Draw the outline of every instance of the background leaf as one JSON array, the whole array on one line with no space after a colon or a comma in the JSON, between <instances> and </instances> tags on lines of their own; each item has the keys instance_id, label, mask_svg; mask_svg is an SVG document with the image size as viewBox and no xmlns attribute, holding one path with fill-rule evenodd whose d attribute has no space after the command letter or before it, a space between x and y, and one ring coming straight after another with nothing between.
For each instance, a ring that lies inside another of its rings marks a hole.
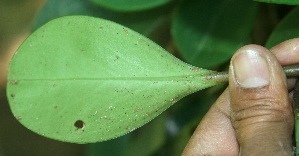
<instances>
[{"instance_id":1,"label":"background leaf","mask_svg":"<svg viewBox=\"0 0 299 156\"><path fill-rule=\"evenodd\" d=\"M179 60L151 41L127 28L112 22L96 18L81 16L71 16L53 20L32 34L22 45L16 53L11 62L9 71L7 91L10 105L15 117L28 128L44 136L63 141L69 142L84 143L108 140L126 134L148 122L184 96L199 90L217 84L203 78L203 74L209 74L214 72L191 66Z\"/></svg>"},{"instance_id":2,"label":"background leaf","mask_svg":"<svg viewBox=\"0 0 299 156\"><path fill-rule=\"evenodd\" d=\"M132 133L130 133L124 136L111 140L104 142L95 143L88 146L88 150L87 156L96 156L100 155L115 156L115 155L120 156L129 156L136 155L136 153L143 156L150 155L163 145L165 141L166 135L165 137L166 133L165 129L161 128L165 125L165 121L167 116L167 113L163 113L160 115L154 120L143 126Z\"/></svg>"},{"instance_id":3,"label":"background leaf","mask_svg":"<svg viewBox=\"0 0 299 156\"><path fill-rule=\"evenodd\" d=\"M49 21L59 17L70 15L85 15L103 18L108 19L121 24L130 28L146 36L151 35L155 30L157 28L166 20L171 9L171 6L166 6L162 8L155 9L146 11L141 11L137 13L132 14L126 13L120 13L111 11L95 5L89 1L85 0L63 0L65 1L57 0L49 0L45 6L38 15L35 21L35 28L39 28L41 26L45 24Z\"/></svg>"},{"instance_id":4,"label":"background leaf","mask_svg":"<svg viewBox=\"0 0 299 156\"><path fill-rule=\"evenodd\" d=\"M174 17L172 28L173 37L177 47L187 62L203 68L211 68L228 61L234 52L244 44L248 37L253 24L256 12L256 5L250 0L213 0L215 1L207 0L192 0L190 1L185 1L180 6Z\"/></svg>"},{"instance_id":5,"label":"background leaf","mask_svg":"<svg viewBox=\"0 0 299 156\"><path fill-rule=\"evenodd\" d=\"M282 4L295 5L299 5L299 1L297 0L254 0L260 2L273 3Z\"/></svg>"},{"instance_id":6,"label":"background leaf","mask_svg":"<svg viewBox=\"0 0 299 156\"><path fill-rule=\"evenodd\" d=\"M172 0L152 0L148 1L134 0L97 0L92 0L93 2L102 6L108 8L112 10L121 11L136 11L148 9L154 8L165 4L171 1Z\"/></svg>"},{"instance_id":7,"label":"background leaf","mask_svg":"<svg viewBox=\"0 0 299 156\"><path fill-rule=\"evenodd\" d=\"M297 7L287 15L275 28L267 41L266 46L268 48L270 48L286 40L299 37L299 17L298 19L299 13L299 7Z\"/></svg>"}]
</instances>

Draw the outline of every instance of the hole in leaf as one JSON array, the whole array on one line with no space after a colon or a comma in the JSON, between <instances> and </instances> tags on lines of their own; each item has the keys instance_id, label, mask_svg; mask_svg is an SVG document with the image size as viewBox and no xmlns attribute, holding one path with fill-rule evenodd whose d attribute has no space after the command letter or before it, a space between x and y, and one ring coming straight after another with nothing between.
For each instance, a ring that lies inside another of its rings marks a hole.
<instances>
[{"instance_id":1,"label":"hole in leaf","mask_svg":"<svg viewBox=\"0 0 299 156\"><path fill-rule=\"evenodd\" d=\"M85 124L82 120L77 120L74 124L74 125L77 129L81 129L84 128Z\"/></svg>"}]
</instances>

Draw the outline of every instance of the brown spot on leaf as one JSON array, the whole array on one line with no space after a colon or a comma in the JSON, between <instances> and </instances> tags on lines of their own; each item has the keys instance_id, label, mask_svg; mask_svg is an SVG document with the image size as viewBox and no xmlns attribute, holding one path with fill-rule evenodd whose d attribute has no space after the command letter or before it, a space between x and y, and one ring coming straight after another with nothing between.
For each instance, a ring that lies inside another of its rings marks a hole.
<instances>
[{"instance_id":1,"label":"brown spot on leaf","mask_svg":"<svg viewBox=\"0 0 299 156\"><path fill-rule=\"evenodd\" d=\"M128 33L128 30L124 28L122 29L125 31L123 32Z\"/></svg>"},{"instance_id":2,"label":"brown spot on leaf","mask_svg":"<svg viewBox=\"0 0 299 156\"><path fill-rule=\"evenodd\" d=\"M19 116L16 116L14 117L18 120L19 120L23 119Z\"/></svg>"},{"instance_id":3,"label":"brown spot on leaf","mask_svg":"<svg viewBox=\"0 0 299 156\"><path fill-rule=\"evenodd\" d=\"M9 82L13 85L17 85L18 83L18 81L17 80L13 80Z\"/></svg>"},{"instance_id":4,"label":"brown spot on leaf","mask_svg":"<svg viewBox=\"0 0 299 156\"><path fill-rule=\"evenodd\" d=\"M74 124L74 126L78 129L76 130L81 129L85 127L85 123L81 120L77 120Z\"/></svg>"}]
</instances>

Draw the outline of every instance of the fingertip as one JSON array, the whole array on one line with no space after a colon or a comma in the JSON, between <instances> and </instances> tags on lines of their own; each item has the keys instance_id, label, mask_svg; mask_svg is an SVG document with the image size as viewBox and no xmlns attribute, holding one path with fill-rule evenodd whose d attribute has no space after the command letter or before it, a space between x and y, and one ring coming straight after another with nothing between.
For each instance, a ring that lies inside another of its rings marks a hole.
<instances>
[{"instance_id":1,"label":"fingertip","mask_svg":"<svg viewBox=\"0 0 299 156\"><path fill-rule=\"evenodd\" d=\"M268 50L260 46L256 45L250 45L240 48L232 58L231 63L231 73L233 80L232 82L238 86L244 88L254 88L263 87L269 85L270 81L270 77L269 66L267 59L267 55L264 54L266 54Z\"/></svg>"},{"instance_id":2,"label":"fingertip","mask_svg":"<svg viewBox=\"0 0 299 156\"><path fill-rule=\"evenodd\" d=\"M232 58L229 73L229 86L231 110L231 121L235 129L237 138L240 145L241 153L247 155L250 151L255 150L256 153L261 154L267 147L269 152L273 154L278 151L281 152L290 152L292 131L293 126L291 122L292 121L292 108L289 101L286 83L286 78L280 65L273 54L268 50L260 46L254 45L241 47ZM279 149L277 142L280 142L287 149ZM272 133L273 130L276 133Z\"/></svg>"},{"instance_id":3,"label":"fingertip","mask_svg":"<svg viewBox=\"0 0 299 156\"><path fill-rule=\"evenodd\" d=\"M287 40L271 48L270 50L277 58L278 62L282 65L295 64L299 62L299 38L295 38L293 39Z\"/></svg>"},{"instance_id":4,"label":"fingertip","mask_svg":"<svg viewBox=\"0 0 299 156\"><path fill-rule=\"evenodd\" d=\"M280 88L282 89L287 88L286 77L282 69L282 68L277 59L269 50L261 46L257 45L248 45L240 48L233 56L231 60L229 74L229 78L230 86L233 86L241 88L259 88L267 86L276 88Z\"/></svg>"}]
</instances>

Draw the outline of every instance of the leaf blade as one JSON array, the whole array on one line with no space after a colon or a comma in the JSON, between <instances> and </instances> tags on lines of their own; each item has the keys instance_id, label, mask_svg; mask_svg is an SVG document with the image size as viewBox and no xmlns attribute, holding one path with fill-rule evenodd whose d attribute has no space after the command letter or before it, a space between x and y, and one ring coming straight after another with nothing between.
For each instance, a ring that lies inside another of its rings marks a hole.
<instances>
[{"instance_id":1,"label":"leaf blade","mask_svg":"<svg viewBox=\"0 0 299 156\"><path fill-rule=\"evenodd\" d=\"M102 6L112 10L119 11L127 12L132 11L137 11L149 9L153 8L158 7L165 4L170 2L172 0L153 0L149 1L131 0L116 0L112 1L108 0L91 0L95 3Z\"/></svg>"},{"instance_id":2,"label":"leaf blade","mask_svg":"<svg viewBox=\"0 0 299 156\"><path fill-rule=\"evenodd\" d=\"M179 60L151 41L127 28L106 20L82 16L71 16L57 19L50 22L31 35L22 45L14 56L9 69L7 93L12 112L27 128L47 137L68 142L85 143L103 141L123 135L143 125L161 113L182 97L196 91L217 84L203 78L202 75L209 74L214 72L189 65ZM81 121L81 127L75 124Z\"/></svg>"},{"instance_id":3,"label":"leaf blade","mask_svg":"<svg viewBox=\"0 0 299 156\"><path fill-rule=\"evenodd\" d=\"M186 61L197 66L204 68L210 68L223 63L229 60L235 51L243 45L248 37L253 24L257 8L255 3L250 0L241 1L233 0L223 0L211 1L207 0L201 1L191 0L193 1L184 1L181 6L175 14L172 24L172 33L178 49L182 54Z\"/></svg>"},{"instance_id":4,"label":"leaf blade","mask_svg":"<svg viewBox=\"0 0 299 156\"><path fill-rule=\"evenodd\" d=\"M298 17L299 13L299 7L295 7L284 19L283 18L280 22L275 28L272 32L266 43L266 47L269 48L270 48L286 40L299 37L299 30L298 32L299 21L297 17Z\"/></svg>"},{"instance_id":5,"label":"leaf blade","mask_svg":"<svg viewBox=\"0 0 299 156\"><path fill-rule=\"evenodd\" d=\"M254 0L259 2L274 3L280 4L295 5L299 5L299 2L296 0Z\"/></svg>"}]
</instances>

